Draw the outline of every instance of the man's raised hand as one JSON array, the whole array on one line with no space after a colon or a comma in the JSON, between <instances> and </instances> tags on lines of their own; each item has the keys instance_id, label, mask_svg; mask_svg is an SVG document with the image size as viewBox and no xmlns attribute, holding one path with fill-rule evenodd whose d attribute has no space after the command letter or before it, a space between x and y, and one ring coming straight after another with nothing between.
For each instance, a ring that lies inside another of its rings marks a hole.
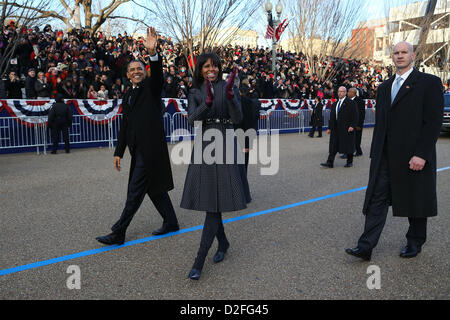
<instances>
[{"instance_id":1,"label":"man's raised hand","mask_svg":"<svg viewBox=\"0 0 450 320\"><path fill-rule=\"evenodd\" d=\"M157 36L155 28L151 27L149 28L147 28L147 36L145 40L144 44L149 53L150 56L154 56L156 54L157 40Z\"/></svg>"}]
</instances>

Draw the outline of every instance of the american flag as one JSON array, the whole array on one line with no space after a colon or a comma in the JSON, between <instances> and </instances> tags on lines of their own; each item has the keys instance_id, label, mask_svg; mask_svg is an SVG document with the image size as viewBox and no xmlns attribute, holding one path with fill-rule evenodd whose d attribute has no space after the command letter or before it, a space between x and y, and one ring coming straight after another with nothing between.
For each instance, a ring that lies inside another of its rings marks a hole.
<instances>
[{"instance_id":1,"label":"american flag","mask_svg":"<svg viewBox=\"0 0 450 320\"><path fill-rule=\"evenodd\" d=\"M275 33L275 37L278 42L280 38L283 31L284 31L288 24L288 22L286 22L287 18L281 23L280 23L276 29Z\"/></svg>"},{"instance_id":2,"label":"american flag","mask_svg":"<svg viewBox=\"0 0 450 320\"><path fill-rule=\"evenodd\" d=\"M269 22L266 33L265 38L268 39L272 39L274 35L274 29L273 25L272 14L270 13L268 13Z\"/></svg>"}]
</instances>

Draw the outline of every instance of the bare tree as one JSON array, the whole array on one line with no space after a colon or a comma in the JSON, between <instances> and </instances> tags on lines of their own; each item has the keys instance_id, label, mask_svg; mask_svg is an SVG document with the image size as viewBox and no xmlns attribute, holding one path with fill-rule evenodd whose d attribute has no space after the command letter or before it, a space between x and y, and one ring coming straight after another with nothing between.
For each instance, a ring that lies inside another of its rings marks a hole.
<instances>
[{"instance_id":1,"label":"bare tree","mask_svg":"<svg viewBox=\"0 0 450 320\"><path fill-rule=\"evenodd\" d=\"M110 0L109 4L99 8L97 12L93 10L93 0L59 0L59 6L38 7L26 2L31 2L29 1L15 1L14 6L18 8L27 9L37 13L33 19L37 20L45 18L51 18L58 19L64 22L68 29L77 28L83 28L92 33L96 32L107 20L117 18L117 16L112 15L122 4L132 1L130 0ZM82 21L82 17L84 17L84 24ZM128 17L120 17L124 19Z\"/></svg>"},{"instance_id":2,"label":"bare tree","mask_svg":"<svg viewBox=\"0 0 450 320\"><path fill-rule=\"evenodd\" d=\"M139 6L142 8L151 12L156 25L168 35L177 41L182 47L184 55L189 62L194 57L196 51L200 54L208 50L213 50L216 45L227 45L240 30L245 27L255 11L262 6L262 0L151 0L147 0L147 6ZM192 63L188 63L190 71L193 72L195 67Z\"/></svg>"},{"instance_id":3,"label":"bare tree","mask_svg":"<svg viewBox=\"0 0 450 320\"><path fill-rule=\"evenodd\" d=\"M304 55L309 72L315 74L320 78L326 80L332 79L339 70L341 65L332 62L332 57L338 57L347 58L354 57L357 53L359 48L366 43L367 39L356 34L350 36L350 32L360 18L363 11L360 0L335 0L331 1L327 0L299 0L297 1L285 1L285 6L289 16L294 17L290 20L288 28L294 50ZM360 24L360 29L364 26Z\"/></svg>"},{"instance_id":4,"label":"bare tree","mask_svg":"<svg viewBox=\"0 0 450 320\"><path fill-rule=\"evenodd\" d=\"M1 44L0 53L0 78L4 75L10 64L11 60L14 56L18 44L21 37L22 29L25 28L33 28L34 26L38 26L44 21L35 19L37 14L35 10L28 9L31 7L41 9L48 8L50 0L1 0L0 5L1 10L0 19L1 32L0 39ZM18 5L20 1L20 7ZM8 19L11 23L8 23Z\"/></svg>"}]
</instances>

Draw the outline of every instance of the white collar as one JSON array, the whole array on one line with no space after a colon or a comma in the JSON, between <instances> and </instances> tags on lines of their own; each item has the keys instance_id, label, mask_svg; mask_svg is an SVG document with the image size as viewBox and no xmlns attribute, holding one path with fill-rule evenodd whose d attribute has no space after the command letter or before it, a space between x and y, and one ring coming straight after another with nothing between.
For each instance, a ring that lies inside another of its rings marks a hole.
<instances>
[{"instance_id":1,"label":"white collar","mask_svg":"<svg viewBox=\"0 0 450 320\"><path fill-rule=\"evenodd\" d=\"M402 81L406 81L408 77L412 72L414 70L412 66L409 70L402 75L401 76L396 73L396 76L394 81L398 79L400 77L404 80Z\"/></svg>"}]
</instances>

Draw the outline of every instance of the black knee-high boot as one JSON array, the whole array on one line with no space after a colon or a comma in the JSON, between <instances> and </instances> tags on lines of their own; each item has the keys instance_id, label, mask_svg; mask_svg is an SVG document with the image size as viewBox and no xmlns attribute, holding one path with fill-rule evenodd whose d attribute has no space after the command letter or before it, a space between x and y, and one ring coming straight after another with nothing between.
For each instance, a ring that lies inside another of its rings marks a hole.
<instances>
[{"instance_id":1,"label":"black knee-high boot","mask_svg":"<svg viewBox=\"0 0 450 320\"><path fill-rule=\"evenodd\" d=\"M219 227L216 235L218 242L218 251L225 252L226 252L229 246L229 243L226 237L223 224L222 218L221 218L219 223Z\"/></svg>"},{"instance_id":2,"label":"black knee-high boot","mask_svg":"<svg viewBox=\"0 0 450 320\"><path fill-rule=\"evenodd\" d=\"M215 237L217 236L223 238L225 236L222 221L221 213L211 212L207 212L201 238L200 247L192 269L202 270L206 257ZM219 236L218 233L219 229L222 229ZM222 226L222 228L219 227Z\"/></svg>"}]
</instances>

